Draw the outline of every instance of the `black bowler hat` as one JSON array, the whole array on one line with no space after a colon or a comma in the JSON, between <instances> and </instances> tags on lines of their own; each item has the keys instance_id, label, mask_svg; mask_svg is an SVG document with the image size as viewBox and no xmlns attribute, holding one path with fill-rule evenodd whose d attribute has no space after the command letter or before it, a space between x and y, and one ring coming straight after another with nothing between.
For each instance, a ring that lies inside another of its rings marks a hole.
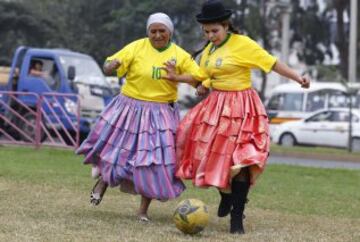
<instances>
[{"instance_id":1,"label":"black bowler hat","mask_svg":"<svg viewBox=\"0 0 360 242\"><path fill-rule=\"evenodd\" d=\"M232 11L228 9L226 9L220 0L207 0L202 6L202 8L201 13L197 14L196 17L197 21L201 23L208 23L222 21L227 19L231 17Z\"/></svg>"}]
</instances>

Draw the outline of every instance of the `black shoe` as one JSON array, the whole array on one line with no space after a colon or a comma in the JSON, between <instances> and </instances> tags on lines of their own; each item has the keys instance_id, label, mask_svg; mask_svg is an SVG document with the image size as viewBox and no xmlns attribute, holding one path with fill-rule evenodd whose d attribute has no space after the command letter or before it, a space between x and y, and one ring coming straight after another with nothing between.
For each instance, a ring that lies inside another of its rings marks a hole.
<instances>
[{"instance_id":1,"label":"black shoe","mask_svg":"<svg viewBox=\"0 0 360 242\"><path fill-rule=\"evenodd\" d=\"M230 233L235 234L243 234L245 233L243 225L245 203L247 203L247 197L249 189L249 182L247 181L233 181L232 184L232 192L233 208L231 212L230 229Z\"/></svg>"},{"instance_id":2,"label":"black shoe","mask_svg":"<svg viewBox=\"0 0 360 242\"><path fill-rule=\"evenodd\" d=\"M218 208L218 212L217 213L218 217L224 217L228 215L230 213L232 205L232 195L230 194L219 192L221 196L221 200Z\"/></svg>"},{"instance_id":3,"label":"black shoe","mask_svg":"<svg viewBox=\"0 0 360 242\"><path fill-rule=\"evenodd\" d=\"M231 214L230 227L230 233L235 234L245 234L245 233L243 225L243 215L241 214L235 214L232 210Z\"/></svg>"}]
</instances>

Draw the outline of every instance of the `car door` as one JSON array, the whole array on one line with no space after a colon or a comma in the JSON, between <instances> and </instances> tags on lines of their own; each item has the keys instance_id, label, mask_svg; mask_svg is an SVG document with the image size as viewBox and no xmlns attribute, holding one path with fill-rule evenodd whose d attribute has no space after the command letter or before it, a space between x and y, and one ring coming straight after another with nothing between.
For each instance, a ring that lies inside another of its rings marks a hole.
<instances>
[{"instance_id":1,"label":"car door","mask_svg":"<svg viewBox=\"0 0 360 242\"><path fill-rule=\"evenodd\" d=\"M318 144L321 145L340 147L347 147L348 137L349 114L347 111L331 111L331 114L327 117L326 121L322 122L318 131L318 135L323 140L319 140Z\"/></svg>"},{"instance_id":2,"label":"car door","mask_svg":"<svg viewBox=\"0 0 360 242\"><path fill-rule=\"evenodd\" d=\"M315 145L329 145L327 144L323 144L327 142L327 135L324 131L328 125L331 114L331 112L329 111L324 111L317 113L310 117L306 119L305 120L300 130L299 129L298 140L301 143Z\"/></svg>"}]
</instances>

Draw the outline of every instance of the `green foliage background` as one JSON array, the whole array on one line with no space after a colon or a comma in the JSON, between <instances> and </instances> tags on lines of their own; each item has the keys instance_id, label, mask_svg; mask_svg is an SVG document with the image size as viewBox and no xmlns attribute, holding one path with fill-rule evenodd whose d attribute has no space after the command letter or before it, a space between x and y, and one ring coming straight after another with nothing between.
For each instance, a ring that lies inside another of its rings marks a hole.
<instances>
[{"instance_id":1,"label":"green foliage background","mask_svg":"<svg viewBox=\"0 0 360 242\"><path fill-rule=\"evenodd\" d=\"M90 54L101 64L106 57L115 52L131 41L146 36L145 28L147 17L152 13L161 11L170 15L175 25L174 41L187 50L191 52L198 48L202 41L202 36L200 26L195 20L195 16L200 10L203 1L184 0L178 1L170 0L155 1L151 0L16 0L0 0L0 65L10 65L13 51L20 45L24 45L36 47L65 48ZM309 1L310 5L305 9L300 4L300 0L292 0L291 5L291 45L292 49L295 43L300 43L301 47L297 49L298 57L309 66L321 65L326 55L329 55L330 43L329 19L326 17L330 10L350 12L350 0L323 0L324 8L320 8L317 0ZM270 1L260 0L224 0L225 7L234 10L233 23L239 30L260 42L270 52L279 51L281 47L281 9ZM344 28L339 28L338 38L335 42L340 54L340 63L336 68L346 79L347 73L348 51L348 28L344 25ZM338 27L343 25L338 19Z\"/></svg>"}]
</instances>

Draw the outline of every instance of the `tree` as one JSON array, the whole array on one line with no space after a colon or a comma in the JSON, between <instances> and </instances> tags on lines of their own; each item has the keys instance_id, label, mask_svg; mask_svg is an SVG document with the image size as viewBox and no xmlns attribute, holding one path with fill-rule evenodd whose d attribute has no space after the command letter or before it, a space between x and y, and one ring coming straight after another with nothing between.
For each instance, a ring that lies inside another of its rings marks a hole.
<instances>
[{"instance_id":1,"label":"tree","mask_svg":"<svg viewBox=\"0 0 360 242\"><path fill-rule=\"evenodd\" d=\"M349 7L349 0L333 0L333 5L336 10L337 16L337 37L336 42L335 42L339 50L340 56L340 70L342 74L342 76L346 78L347 80L348 72L347 74L348 66L348 52L349 36L349 32L347 31L346 30L344 21L343 16L344 11Z\"/></svg>"},{"instance_id":2,"label":"tree","mask_svg":"<svg viewBox=\"0 0 360 242\"><path fill-rule=\"evenodd\" d=\"M202 1L184 0L180 1L166 0L161 1L145 0L61 0L57 1L49 0L16 0L8 1L0 0L0 30L2 39L0 45L0 64L9 65L14 49L20 45L44 47L66 48L90 54L101 64L105 58L133 40L146 36L146 20L151 13L158 12L165 12L173 19L175 27L174 41L191 53L202 39L200 25L196 22L195 15L200 12ZM325 0L326 8L325 12L321 13L317 4L317 0L307 1L311 4L305 9L299 0L290 1L292 6L291 21L291 47L300 46L297 50L300 59L308 65L321 65L325 57L331 55L330 47L332 43L332 36L338 36L334 42L340 54L339 68L343 76L347 77L348 55L348 27L342 17L344 12L349 12L349 0ZM281 26L280 21L280 11L276 6L278 1L252 0L223 0L226 6L234 10L232 19L235 26L243 33L260 42L264 48L271 52L280 49ZM339 17L336 21L336 35L330 29L327 14L334 9ZM266 86L266 75L263 75L261 93L262 97Z\"/></svg>"},{"instance_id":3,"label":"tree","mask_svg":"<svg viewBox=\"0 0 360 242\"><path fill-rule=\"evenodd\" d=\"M46 46L49 39L56 35L57 29L55 24L51 20L38 15L27 8L20 2L0 2L0 27L2 40L0 44L0 65L9 65L11 61L11 57L15 49L20 45L30 45L39 47Z\"/></svg>"},{"instance_id":4,"label":"tree","mask_svg":"<svg viewBox=\"0 0 360 242\"><path fill-rule=\"evenodd\" d=\"M293 12L291 20L291 28L293 32L293 36L291 40L292 44L296 43L300 43L302 46L301 50L298 54L300 60L304 62L309 66L313 66L320 63L323 63L325 56L325 51L324 49L327 44L326 28L325 24L319 16L318 13L318 6L316 2L312 5L308 6L306 10L301 7L298 0L293 2L293 7L292 5Z\"/></svg>"}]
</instances>

